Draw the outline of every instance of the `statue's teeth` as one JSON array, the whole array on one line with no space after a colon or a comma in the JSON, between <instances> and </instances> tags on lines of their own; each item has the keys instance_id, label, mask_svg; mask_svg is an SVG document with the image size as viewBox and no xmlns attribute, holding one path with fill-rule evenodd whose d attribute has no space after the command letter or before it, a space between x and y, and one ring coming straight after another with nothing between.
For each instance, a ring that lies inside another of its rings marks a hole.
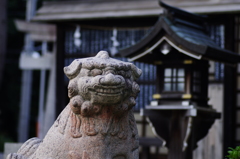
<instances>
[{"instance_id":1,"label":"statue's teeth","mask_svg":"<svg viewBox=\"0 0 240 159\"><path fill-rule=\"evenodd\" d=\"M95 92L100 93L105 93L109 94L114 93L119 93L123 90L122 89L116 88L110 89L99 88L95 89Z\"/></svg>"}]
</instances>

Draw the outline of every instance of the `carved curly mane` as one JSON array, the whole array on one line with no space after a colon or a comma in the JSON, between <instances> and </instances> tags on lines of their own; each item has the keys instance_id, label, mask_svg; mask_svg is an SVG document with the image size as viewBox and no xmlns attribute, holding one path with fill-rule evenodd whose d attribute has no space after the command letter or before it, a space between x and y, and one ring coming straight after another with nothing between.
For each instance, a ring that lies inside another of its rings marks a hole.
<instances>
[{"instance_id":1,"label":"carved curly mane","mask_svg":"<svg viewBox=\"0 0 240 159\"><path fill-rule=\"evenodd\" d=\"M135 99L140 90L138 85L135 81L141 75L141 71L135 66L133 64L112 59L108 56L108 52L100 51L95 58L79 59L75 60L68 66L63 69L65 73L69 79L68 94L70 101L68 105L72 109L69 112L67 122L65 118L65 122L59 129L60 132L63 133L68 122L72 123L70 131L72 137L75 138L82 137L82 133L90 136L95 135L99 132L104 135L109 134L113 135L118 135L119 138L123 138L123 135L121 134L123 127L121 124L123 119L127 118L129 123L131 127L133 137L137 134L133 124L135 121L133 116L132 111L129 112L136 103ZM122 86L124 92L120 95L125 97L115 103L114 102L110 102L103 105L99 101L95 103L90 100L87 94L88 94L90 89L98 89L99 93L104 93L102 92L111 93L118 93L115 87L119 87ZM104 117L105 119L99 124L98 119ZM106 86L106 85L113 88L103 90ZM111 73L112 75L108 80L106 76ZM106 116L107 112L111 112L112 115ZM97 88L101 85L104 85L104 88ZM82 78L85 78L81 82L77 82ZM87 80L90 84L86 84ZM100 126L96 126L96 122ZM107 62L103 61L107 59ZM102 83L99 81L103 81Z\"/></svg>"}]
</instances>

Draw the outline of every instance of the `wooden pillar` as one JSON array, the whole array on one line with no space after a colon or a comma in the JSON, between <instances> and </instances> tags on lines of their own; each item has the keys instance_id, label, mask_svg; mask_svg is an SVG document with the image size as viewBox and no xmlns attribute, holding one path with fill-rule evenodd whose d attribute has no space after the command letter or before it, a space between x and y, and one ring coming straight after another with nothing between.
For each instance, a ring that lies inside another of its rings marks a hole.
<instances>
[{"instance_id":1,"label":"wooden pillar","mask_svg":"<svg viewBox=\"0 0 240 159\"><path fill-rule=\"evenodd\" d=\"M51 126L54 122L56 118L55 119L56 113L56 109L55 105L56 101L56 84L55 86L56 80L56 45L54 42L53 56L53 64L50 69L50 75L49 75L47 92L46 103L45 113L44 122L43 132L44 136L48 131Z\"/></svg>"},{"instance_id":2,"label":"wooden pillar","mask_svg":"<svg viewBox=\"0 0 240 159\"><path fill-rule=\"evenodd\" d=\"M143 146L142 148L142 152L141 159L151 159L150 154L150 147L148 146Z\"/></svg>"},{"instance_id":3,"label":"wooden pillar","mask_svg":"<svg viewBox=\"0 0 240 159\"><path fill-rule=\"evenodd\" d=\"M185 135L186 128L185 123L185 115L183 111L173 111L173 112L170 124L170 131L169 148L168 159L184 159L183 144L183 142Z\"/></svg>"},{"instance_id":4,"label":"wooden pillar","mask_svg":"<svg viewBox=\"0 0 240 159\"><path fill-rule=\"evenodd\" d=\"M230 66L225 65L225 68L224 73L225 71L224 78L224 101L223 116L224 114L223 121L223 144L224 144L223 151L223 156L225 156L227 155L228 147L235 147L235 129L235 118L236 114L235 110L236 102L235 103L236 97L236 91L235 93L236 85L236 69Z\"/></svg>"},{"instance_id":5,"label":"wooden pillar","mask_svg":"<svg viewBox=\"0 0 240 159\"><path fill-rule=\"evenodd\" d=\"M3 73L5 61L6 47L6 40L7 30L7 26L6 21L7 23L6 16L6 2L8 1L4 0L1 0L0 3L0 21L1 19L0 28L0 38L1 36L0 41L0 88L1 86L1 85L3 77Z\"/></svg>"},{"instance_id":6,"label":"wooden pillar","mask_svg":"<svg viewBox=\"0 0 240 159\"><path fill-rule=\"evenodd\" d=\"M55 82L56 86L55 88L56 90L55 96L56 94L56 107L55 105L56 111L56 117L58 116L61 111L62 111L65 106L66 101L65 92L68 90L65 88L64 79L64 75L63 71L65 54L65 34L64 27L60 24L58 25L57 26L57 41L56 66L56 80L55 78L56 84Z\"/></svg>"},{"instance_id":7,"label":"wooden pillar","mask_svg":"<svg viewBox=\"0 0 240 159\"><path fill-rule=\"evenodd\" d=\"M193 149L194 151L193 144L193 138L191 134L189 138L188 146L185 152L185 159L193 159Z\"/></svg>"},{"instance_id":8,"label":"wooden pillar","mask_svg":"<svg viewBox=\"0 0 240 159\"><path fill-rule=\"evenodd\" d=\"M197 138L196 134L199 128L197 126L196 128L196 123L194 122L196 119L196 118L194 119L193 117L192 122L190 135L188 139L188 143L187 147L185 151L185 159L193 159L193 152L196 147L195 147L197 142L197 140L196 142Z\"/></svg>"},{"instance_id":9,"label":"wooden pillar","mask_svg":"<svg viewBox=\"0 0 240 159\"><path fill-rule=\"evenodd\" d=\"M236 72L236 67L233 67L226 65L224 67L224 95L223 118L223 158L227 155L228 147L235 147L235 133L236 108L235 110L236 104L236 87L237 89L236 82L236 77L237 79ZM234 30L234 17L232 16L226 16L225 18L224 16L225 22L225 47L226 49L234 51L234 39L233 35L235 35Z\"/></svg>"},{"instance_id":10,"label":"wooden pillar","mask_svg":"<svg viewBox=\"0 0 240 159\"><path fill-rule=\"evenodd\" d=\"M22 77L22 83L21 94L20 111L18 129L19 132L18 137L18 142L22 142L28 139L28 134L30 113L30 108L32 89L32 70L23 70ZM30 19L34 16L36 8L36 4L37 0L28 0L27 3L26 17L26 21L30 21ZM24 50L26 54L31 54L31 53L33 50L34 43L33 42L31 39L29 34L25 34L25 43Z\"/></svg>"}]
</instances>

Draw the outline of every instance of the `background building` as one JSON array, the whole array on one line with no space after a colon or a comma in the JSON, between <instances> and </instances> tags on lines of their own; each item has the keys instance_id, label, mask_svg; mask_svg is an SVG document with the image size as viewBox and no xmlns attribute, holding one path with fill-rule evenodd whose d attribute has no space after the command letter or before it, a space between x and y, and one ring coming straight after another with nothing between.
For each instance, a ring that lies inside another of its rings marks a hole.
<instances>
[{"instance_id":1,"label":"background building","mask_svg":"<svg viewBox=\"0 0 240 159\"><path fill-rule=\"evenodd\" d=\"M32 20L44 23L51 23L57 26L56 57L57 62L56 64L56 114L58 114L66 104L68 100L66 94L61 92L67 93L66 88L67 81L63 74L62 70L63 66L67 65L75 58L85 57L94 55L100 50L108 50L113 56L117 50L135 44L147 34L153 25L157 22L159 14L162 14L163 10L158 4L157 0L105 1L98 0L94 1L57 1L47 2L42 5ZM227 153L227 147L234 147L240 144L240 122L239 118L240 114L239 105L240 97L239 95L240 91L239 70L237 67L233 68L218 62L211 63L209 78L210 82L209 87L210 104L219 111L223 113L221 120L217 121L211 130L208 138L201 143L197 151L202 155L196 155L196 158L224 158L222 152ZM209 36L221 47L239 53L239 49L240 35L239 30L240 19L239 15L240 1L224 0L212 1L208 0L200 1L184 1L173 0L165 2L173 6L181 8L190 12L206 15L209 17ZM136 108L136 117L138 121L140 134L143 137L152 137L149 126L146 123L146 119L137 115L139 108L148 104L152 99L152 95L155 90L154 82L155 76L152 72L156 66L142 63L136 63L137 66L143 69L144 74L140 80L142 93L140 94ZM162 155L165 149L159 149L159 143L155 143L155 147L150 147L150 151L156 153L160 152ZM147 150L149 146L142 147ZM34 93L38 94L39 91L34 91ZM50 48L52 44L48 44ZM38 95L34 96L38 99ZM35 106L31 105L31 108Z\"/></svg>"}]
</instances>

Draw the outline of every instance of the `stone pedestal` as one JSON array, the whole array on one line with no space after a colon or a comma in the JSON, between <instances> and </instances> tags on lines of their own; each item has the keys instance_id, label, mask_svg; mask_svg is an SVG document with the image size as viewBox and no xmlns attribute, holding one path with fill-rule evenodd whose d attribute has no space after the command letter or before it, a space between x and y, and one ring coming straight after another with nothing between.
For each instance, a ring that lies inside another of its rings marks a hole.
<instances>
[{"instance_id":1,"label":"stone pedestal","mask_svg":"<svg viewBox=\"0 0 240 159\"><path fill-rule=\"evenodd\" d=\"M220 113L216 112L216 110L211 108L205 108L193 106L147 106L143 111L143 115L147 116L151 125L154 130L155 134L162 139L169 151L168 154L168 159L192 159L193 154L193 150L197 147L197 142L207 135L208 131L216 119L220 118Z\"/></svg>"}]
</instances>

